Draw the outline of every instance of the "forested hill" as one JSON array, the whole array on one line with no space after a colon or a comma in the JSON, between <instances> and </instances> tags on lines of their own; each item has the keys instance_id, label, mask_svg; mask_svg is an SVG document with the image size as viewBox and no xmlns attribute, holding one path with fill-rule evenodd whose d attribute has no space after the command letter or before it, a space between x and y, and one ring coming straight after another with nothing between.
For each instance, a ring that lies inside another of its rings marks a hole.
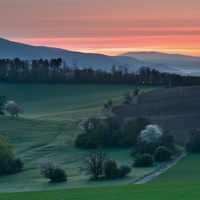
<instances>
[{"instance_id":1,"label":"forested hill","mask_svg":"<svg viewBox=\"0 0 200 200\"><path fill-rule=\"evenodd\" d=\"M75 61L72 66L67 65L61 58L46 60L48 59L40 59L38 60L34 59L30 61L26 61L17 58L13 59L0 59L0 81L12 82L17 83L107 83L122 84L145 85L152 85L175 86L181 86L200 85L200 76L184 76L162 72L160 72L154 69L150 69L149 67L141 67L137 72L130 71L128 67L124 65L117 67L113 65L110 71L99 69L100 70L95 70L90 67L81 69L77 67L77 63Z\"/></svg>"}]
</instances>

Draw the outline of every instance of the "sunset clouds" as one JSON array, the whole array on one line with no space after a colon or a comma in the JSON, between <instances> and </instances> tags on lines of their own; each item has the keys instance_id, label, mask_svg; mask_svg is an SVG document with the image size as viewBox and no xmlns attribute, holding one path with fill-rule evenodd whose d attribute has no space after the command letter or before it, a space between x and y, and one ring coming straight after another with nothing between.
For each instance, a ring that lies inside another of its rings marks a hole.
<instances>
[{"instance_id":1,"label":"sunset clouds","mask_svg":"<svg viewBox=\"0 0 200 200\"><path fill-rule=\"evenodd\" d=\"M200 4L200 0L170 0L166 1L158 0L100 0L33 0L0 0L0 37L34 45L52 46L72 50L87 52L95 52L109 54L117 54L128 51L161 51L171 53L182 53L192 55L200 55L200 11L199 13Z\"/></svg>"}]
</instances>

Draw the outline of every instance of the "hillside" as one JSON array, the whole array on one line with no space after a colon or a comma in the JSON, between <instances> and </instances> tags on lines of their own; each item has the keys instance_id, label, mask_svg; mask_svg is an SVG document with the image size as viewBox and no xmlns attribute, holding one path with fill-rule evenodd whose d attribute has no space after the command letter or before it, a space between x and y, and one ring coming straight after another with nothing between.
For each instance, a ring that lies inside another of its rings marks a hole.
<instances>
[{"instance_id":1,"label":"hillside","mask_svg":"<svg viewBox=\"0 0 200 200\"><path fill-rule=\"evenodd\" d=\"M163 128L165 132L170 132L176 135L179 142L184 142L187 137L191 129L198 128L200 127L200 86L193 87L183 87L154 91L142 95L137 99L137 104L121 105L114 108L113 111L117 116L128 118L127 117L145 116L151 119L153 123L158 124L162 128Z\"/></svg>"},{"instance_id":2,"label":"hillside","mask_svg":"<svg viewBox=\"0 0 200 200\"><path fill-rule=\"evenodd\" d=\"M75 52L62 49L49 47L33 46L25 44L15 42L7 40L0 38L0 58L7 58L12 59L17 57L21 59L27 60L36 59L48 59L61 57L62 59L66 61L67 64L71 66L72 64L72 60L76 59L77 60L77 64L79 68L86 67L91 67L95 69L97 69L110 70L113 65L119 66L121 65L128 64L129 66L132 70L136 70L140 68L143 64L144 63L134 58L123 56L109 56L101 54L83 53L79 52Z\"/></svg>"}]
</instances>

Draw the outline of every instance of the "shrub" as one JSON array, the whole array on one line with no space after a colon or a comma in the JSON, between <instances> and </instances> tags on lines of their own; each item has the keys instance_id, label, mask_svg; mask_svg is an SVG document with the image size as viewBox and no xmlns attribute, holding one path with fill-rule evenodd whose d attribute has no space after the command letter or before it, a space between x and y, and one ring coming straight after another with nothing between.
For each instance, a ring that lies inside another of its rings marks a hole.
<instances>
[{"instance_id":1,"label":"shrub","mask_svg":"<svg viewBox=\"0 0 200 200\"><path fill-rule=\"evenodd\" d=\"M128 166L124 165L120 166L120 168L117 167L117 165L116 161L112 160L106 160L108 161L104 162L104 174L105 178L109 179L111 178L115 178L124 177L131 172L131 168Z\"/></svg>"},{"instance_id":2,"label":"shrub","mask_svg":"<svg viewBox=\"0 0 200 200\"><path fill-rule=\"evenodd\" d=\"M75 146L79 148L88 149L93 149L97 147L96 141L95 137L87 134L82 134L78 135L78 136L75 141Z\"/></svg>"},{"instance_id":3,"label":"shrub","mask_svg":"<svg viewBox=\"0 0 200 200\"><path fill-rule=\"evenodd\" d=\"M120 173L120 171L117 167L117 165L116 161L112 160L108 160L104 162L103 170L104 172L105 178L110 179L108 178L112 178L119 177Z\"/></svg>"},{"instance_id":4,"label":"shrub","mask_svg":"<svg viewBox=\"0 0 200 200\"><path fill-rule=\"evenodd\" d=\"M10 174L16 173L22 170L22 169L24 165L24 164L21 160L20 158L15 159L13 158L11 159L9 159L7 165L7 172Z\"/></svg>"},{"instance_id":5,"label":"shrub","mask_svg":"<svg viewBox=\"0 0 200 200\"><path fill-rule=\"evenodd\" d=\"M40 171L41 175L42 175L46 178L50 179L52 181L49 181L54 183L57 182L62 182L67 181L67 176L64 170L59 167L54 161L48 160L47 161L43 161L40 166Z\"/></svg>"},{"instance_id":6,"label":"shrub","mask_svg":"<svg viewBox=\"0 0 200 200\"><path fill-rule=\"evenodd\" d=\"M159 146L156 150L154 154L154 160L160 162L167 161L171 159L171 153L167 148L163 146Z\"/></svg>"},{"instance_id":7,"label":"shrub","mask_svg":"<svg viewBox=\"0 0 200 200\"><path fill-rule=\"evenodd\" d=\"M58 182L63 182L67 180L67 176L64 170L65 169L57 168L53 170L53 173L51 178L51 182L55 183Z\"/></svg>"},{"instance_id":8,"label":"shrub","mask_svg":"<svg viewBox=\"0 0 200 200\"><path fill-rule=\"evenodd\" d=\"M120 177L124 177L130 173L131 172L131 168L130 167L126 165L122 165L121 167L120 165Z\"/></svg>"},{"instance_id":9,"label":"shrub","mask_svg":"<svg viewBox=\"0 0 200 200\"><path fill-rule=\"evenodd\" d=\"M141 155L136 155L135 157L133 166L138 167L142 167L151 166L153 163L153 157L149 154L145 154Z\"/></svg>"},{"instance_id":10,"label":"shrub","mask_svg":"<svg viewBox=\"0 0 200 200\"><path fill-rule=\"evenodd\" d=\"M132 156L134 156L138 154L142 155L145 154L149 154L153 155L153 154L157 148L157 147L161 145L160 144L159 142L149 143L139 142L134 148L132 152Z\"/></svg>"}]
</instances>

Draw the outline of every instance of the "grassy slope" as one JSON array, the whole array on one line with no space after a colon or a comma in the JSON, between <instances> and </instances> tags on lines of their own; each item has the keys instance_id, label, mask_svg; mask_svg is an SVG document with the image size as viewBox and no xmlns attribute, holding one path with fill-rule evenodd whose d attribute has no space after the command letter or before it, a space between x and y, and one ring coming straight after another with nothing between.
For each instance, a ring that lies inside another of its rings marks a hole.
<instances>
[{"instance_id":1,"label":"grassy slope","mask_svg":"<svg viewBox=\"0 0 200 200\"><path fill-rule=\"evenodd\" d=\"M25 111L23 116L26 117L63 119L64 118L77 119L83 118L95 113L102 115L100 111L103 106L105 102L111 98L115 102L113 103L118 103L122 101L124 92L133 90L134 87L129 85L97 85L87 84L83 85L79 84L44 84L40 85L34 84L16 84L0 83L0 90L1 94L5 94L10 100L16 100L20 102L23 106ZM140 89L144 91L157 87L144 87Z\"/></svg>"},{"instance_id":2,"label":"grassy slope","mask_svg":"<svg viewBox=\"0 0 200 200\"><path fill-rule=\"evenodd\" d=\"M25 163L25 167L24 171L18 174L0 177L0 192L50 189L72 187L97 186L101 185L126 184L146 174L155 169L158 165L149 168L139 169L134 169L130 177L123 179L107 181L102 181L94 182L88 181L88 177L79 171L82 160L87 151L74 148L73 141L81 131L78 127L79 119L87 117L91 113L88 111L97 111L101 110L103 103L111 98L116 102L122 101L122 95L127 91L131 91L132 86L120 85L30 85L16 84L0 83L0 92L10 98L21 102L25 109L25 113L17 119L13 119L8 116L4 117L0 117L1 124L0 129L0 134L8 136L11 142L16 148L16 152L17 156L22 158ZM39 174L39 165L40 161L49 158L55 160L63 166L69 176L69 181L66 183L52 185ZM130 149L109 149L111 150L107 150L111 159L115 159L120 164L126 164L131 165L133 161L130 155ZM103 115L100 111L94 114ZM151 89L143 87L143 90Z\"/></svg>"},{"instance_id":3,"label":"grassy slope","mask_svg":"<svg viewBox=\"0 0 200 200\"><path fill-rule=\"evenodd\" d=\"M128 183L135 179L152 170L154 168L146 168L138 171L135 169L129 178L121 180L101 181L94 182L88 181L86 176L78 171L79 165L80 167L82 156L87 152L74 148L71 142L81 130L77 128L77 122L79 118L87 117L88 105L84 103L80 109L80 104L74 102L74 97L78 98L78 93L83 89L81 85L72 86L78 91L76 91L69 86L50 85L52 87L32 85L22 85L8 84L0 83L0 93L5 94L12 99L20 100L26 111L22 118L13 120L9 117L0 117L1 124L0 129L0 133L6 135L10 138L10 142L15 145L17 156L22 157L25 163L25 170L18 174L0 177L0 191L3 192L15 191L53 189L50 191L44 191L16 193L0 194L0 200L9 200L13 199L17 200L30 199L55 199L59 200L64 199L68 199L81 200L85 199L89 200L94 198L98 200L103 199L138 199L136 200L145 199L153 200L160 199L199 199L200 191L200 181L195 181L200 179L200 169L199 171L200 158L199 154L188 155L186 158L171 169L158 177L148 184L140 185L83 188L59 190L53 190L58 188L89 186L91 185L96 186L107 184L119 184ZM99 110L107 99L112 98L116 101L121 101L121 94L131 89L129 86L109 86L109 90L106 86L98 86L98 91L102 94L97 98L90 98L97 88L95 86L85 85L88 90L83 93L82 101L85 102L92 99L92 110ZM69 175L69 182L58 184L48 184L46 179L41 178L38 168L39 161L45 158L53 158L63 165ZM132 160L129 155L129 150L112 149L110 152L110 157L117 160L119 164L131 164ZM49 109L49 105L53 98L56 107ZM78 111L71 116L71 105L75 104L73 108ZM63 102L59 104L56 102L61 102L55 96L61 100L63 97L68 103ZM68 118L63 118L59 111L63 109L64 115ZM46 120L36 119L36 118L45 116ZM55 112L57 120L49 121L47 119L55 119ZM103 93L104 88L107 92ZM68 90L67 94L63 92ZM39 106L44 102L43 106ZM121 88L118 92L118 87Z\"/></svg>"},{"instance_id":4,"label":"grassy slope","mask_svg":"<svg viewBox=\"0 0 200 200\"><path fill-rule=\"evenodd\" d=\"M171 182L191 181L200 180L200 155L199 153L196 153L192 154L188 154L185 158L172 168L167 171L159 176L155 179L151 181L152 183Z\"/></svg>"}]
</instances>

